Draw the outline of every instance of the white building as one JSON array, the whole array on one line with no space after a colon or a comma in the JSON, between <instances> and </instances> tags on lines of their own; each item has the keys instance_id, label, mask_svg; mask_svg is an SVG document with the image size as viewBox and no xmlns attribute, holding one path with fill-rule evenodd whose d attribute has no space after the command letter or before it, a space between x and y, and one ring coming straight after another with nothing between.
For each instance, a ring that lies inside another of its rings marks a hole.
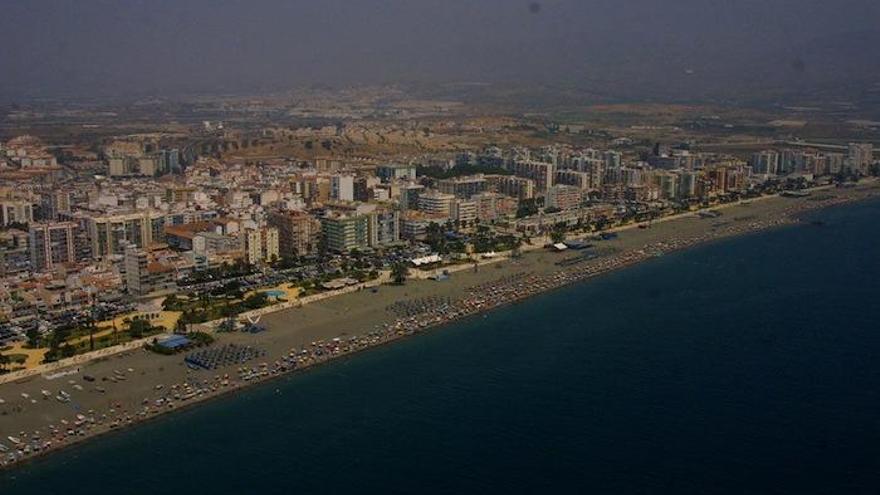
<instances>
[{"instance_id":1,"label":"white building","mask_svg":"<svg viewBox=\"0 0 880 495\"><path fill-rule=\"evenodd\" d=\"M848 172L863 174L867 174L873 162L873 145L869 143L849 143L846 163L846 168Z\"/></svg>"},{"instance_id":2,"label":"white building","mask_svg":"<svg viewBox=\"0 0 880 495\"><path fill-rule=\"evenodd\" d=\"M452 210L455 199L455 195L436 192L421 194L418 199L419 209L426 214L431 216L444 217L448 219L452 218Z\"/></svg>"},{"instance_id":3,"label":"white building","mask_svg":"<svg viewBox=\"0 0 880 495\"><path fill-rule=\"evenodd\" d=\"M255 264L263 262L270 262L279 259L279 233L277 228L272 227L260 229L248 229L243 231L241 235L245 259L250 264Z\"/></svg>"},{"instance_id":4,"label":"white building","mask_svg":"<svg viewBox=\"0 0 880 495\"><path fill-rule=\"evenodd\" d=\"M349 175L333 175L331 178L331 186L330 197L335 200L342 201L354 201L354 177Z\"/></svg>"},{"instance_id":5,"label":"white building","mask_svg":"<svg viewBox=\"0 0 880 495\"><path fill-rule=\"evenodd\" d=\"M478 217L478 205L476 201L459 199L452 204L451 218L462 225L467 224L469 225L474 223Z\"/></svg>"}]
</instances>

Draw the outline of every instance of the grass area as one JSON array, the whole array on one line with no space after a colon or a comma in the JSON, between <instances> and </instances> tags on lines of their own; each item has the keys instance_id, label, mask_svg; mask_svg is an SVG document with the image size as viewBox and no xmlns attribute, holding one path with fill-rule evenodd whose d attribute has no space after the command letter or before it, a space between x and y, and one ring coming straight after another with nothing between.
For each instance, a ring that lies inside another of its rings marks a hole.
<instances>
[{"instance_id":1,"label":"grass area","mask_svg":"<svg viewBox=\"0 0 880 495\"><path fill-rule=\"evenodd\" d=\"M23 343L17 343L12 346L8 346L4 352L9 356L24 356L24 361L18 364L26 368L37 366L42 362L47 349L33 349L29 348Z\"/></svg>"},{"instance_id":2,"label":"grass area","mask_svg":"<svg viewBox=\"0 0 880 495\"><path fill-rule=\"evenodd\" d=\"M249 294L240 299L230 295L220 296L203 296L198 298L172 295L167 298L163 304L166 310L173 311L181 313L179 321L183 324L201 323L234 316L243 312L259 309L271 304L269 296L263 290Z\"/></svg>"},{"instance_id":3,"label":"grass area","mask_svg":"<svg viewBox=\"0 0 880 495\"><path fill-rule=\"evenodd\" d=\"M9 358L10 362L14 364L21 365L25 364L28 358L28 354L8 354L7 357Z\"/></svg>"},{"instance_id":4,"label":"grass area","mask_svg":"<svg viewBox=\"0 0 880 495\"><path fill-rule=\"evenodd\" d=\"M49 335L35 337L35 341L7 346L1 351L10 359L11 364L25 368L32 368L44 363L52 362L85 353L110 347L146 337L174 330L181 313L165 311L156 311L151 313L131 313L119 316L113 319L95 323L91 325L85 324L75 326L69 325L56 328Z\"/></svg>"},{"instance_id":5,"label":"grass area","mask_svg":"<svg viewBox=\"0 0 880 495\"><path fill-rule=\"evenodd\" d=\"M44 363L52 362L82 354L111 347L166 332L164 327L151 324L145 320L133 320L125 330L107 331L94 334L90 337L80 338L57 341L53 340L45 354L42 361Z\"/></svg>"}]
</instances>

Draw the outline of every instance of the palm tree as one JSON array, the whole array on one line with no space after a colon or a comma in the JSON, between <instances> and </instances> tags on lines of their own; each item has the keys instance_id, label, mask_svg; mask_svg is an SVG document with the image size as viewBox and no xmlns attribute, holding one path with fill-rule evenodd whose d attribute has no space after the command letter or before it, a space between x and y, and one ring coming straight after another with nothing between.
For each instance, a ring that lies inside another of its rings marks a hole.
<instances>
[{"instance_id":1,"label":"palm tree","mask_svg":"<svg viewBox=\"0 0 880 495\"><path fill-rule=\"evenodd\" d=\"M400 285L404 284L409 273L409 269L406 263L402 262L398 262L392 266L392 277L395 284Z\"/></svg>"},{"instance_id":2,"label":"palm tree","mask_svg":"<svg viewBox=\"0 0 880 495\"><path fill-rule=\"evenodd\" d=\"M184 334L188 333L187 321L182 314L178 319L175 326L175 333Z\"/></svg>"},{"instance_id":3,"label":"palm tree","mask_svg":"<svg viewBox=\"0 0 880 495\"><path fill-rule=\"evenodd\" d=\"M522 253L521 250L521 246L523 242L521 238L515 238L514 243L512 247L511 257L513 258L517 258L521 257Z\"/></svg>"},{"instance_id":4,"label":"palm tree","mask_svg":"<svg viewBox=\"0 0 880 495\"><path fill-rule=\"evenodd\" d=\"M89 350L94 352L94 335L96 328L96 323L93 318L89 317L86 322L87 329L89 337Z\"/></svg>"}]
</instances>

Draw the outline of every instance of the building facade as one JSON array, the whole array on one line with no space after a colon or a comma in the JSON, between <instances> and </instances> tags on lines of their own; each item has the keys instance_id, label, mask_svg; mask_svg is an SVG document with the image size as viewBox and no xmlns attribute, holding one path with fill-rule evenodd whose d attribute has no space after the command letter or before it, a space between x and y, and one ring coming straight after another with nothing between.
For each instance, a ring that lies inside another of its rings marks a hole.
<instances>
[{"instance_id":1,"label":"building facade","mask_svg":"<svg viewBox=\"0 0 880 495\"><path fill-rule=\"evenodd\" d=\"M317 253L321 234L321 222L311 215L302 211L284 210L271 212L268 216L268 223L277 229L279 241L279 256L283 257L312 255Z\"/></svg>"}]
</instances>

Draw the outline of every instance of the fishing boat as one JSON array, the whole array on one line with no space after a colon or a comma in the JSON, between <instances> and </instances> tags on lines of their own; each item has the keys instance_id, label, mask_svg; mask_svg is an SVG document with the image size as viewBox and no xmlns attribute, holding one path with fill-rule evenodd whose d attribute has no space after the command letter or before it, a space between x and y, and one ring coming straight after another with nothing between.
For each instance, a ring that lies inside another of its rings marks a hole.
<instances>
[{"instance_id":1,"label":"fishing boat","mask_svg":"<svg viewBox=\"0 0 880 495\"><path fill-rule=\"evenodd\" d=\"M19 445L22 443L20 439L16 437L10 436L7 437L10 442L11 442L15 445Z\"/></svg>"}]
</instances>

